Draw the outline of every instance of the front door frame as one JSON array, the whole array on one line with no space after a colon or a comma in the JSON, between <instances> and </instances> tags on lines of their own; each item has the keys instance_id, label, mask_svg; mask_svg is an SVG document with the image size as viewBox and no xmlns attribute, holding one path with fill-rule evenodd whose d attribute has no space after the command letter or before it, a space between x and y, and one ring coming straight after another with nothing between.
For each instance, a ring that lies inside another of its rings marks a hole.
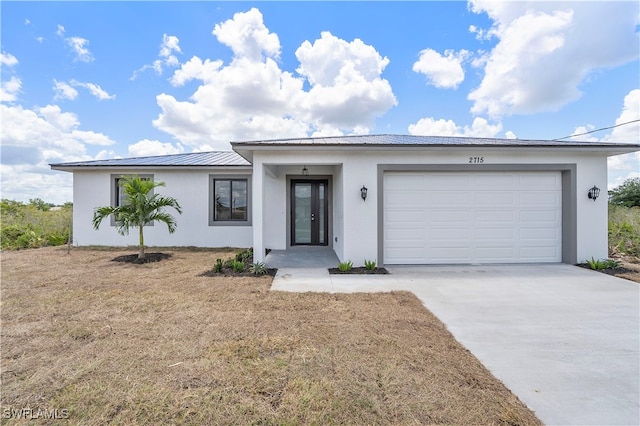
<instances>
[{"instance_id":1,"label":"front door frame","mask_svg":"<svg viewBox=\"0 0 640 426\"><path fill-rule=\"evenodd\" d=\"M319 246L325 246L332 247L333 229L333 220L332 213L333 209L332 188L332 175L314 175L310 176L298 175L287 175L286 178L286 238L286 245L287 249L300 246L308 246L308 244L292 244L293 239L292 216L293 212L292 193L292 187L294 182L303 182L324 181L327 183L325 196L326 200L326 244Z\"/></svg>"}]
</instances>

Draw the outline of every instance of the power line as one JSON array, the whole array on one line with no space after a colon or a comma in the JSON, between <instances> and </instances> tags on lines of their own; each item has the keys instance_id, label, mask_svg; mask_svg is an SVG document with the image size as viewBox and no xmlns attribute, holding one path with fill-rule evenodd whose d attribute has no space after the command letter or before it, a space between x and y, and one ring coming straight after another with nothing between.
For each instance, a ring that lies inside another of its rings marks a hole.
<instances>
[{"instance_id":1,"label":"power line","mask_svg":"<svg viewBox=\"0 0 640 426\"><path fill-rule=\"evenodd\" d=\"M634 120L618 124L611 126L598 129L578 134L574 134L567 136L561 138L553 139L553 141L557 141L573 137L585 135L597 132L604 130L612 129L618 127L640 121L640 119L635 119L637 120Z\"/></svg>"}]
</instances>

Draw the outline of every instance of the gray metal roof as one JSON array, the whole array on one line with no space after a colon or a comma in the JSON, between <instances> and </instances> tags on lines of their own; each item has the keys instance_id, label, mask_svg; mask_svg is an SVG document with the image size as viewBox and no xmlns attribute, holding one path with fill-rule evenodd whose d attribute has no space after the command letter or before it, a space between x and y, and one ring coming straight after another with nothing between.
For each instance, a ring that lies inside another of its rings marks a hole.
<instances>
[{"instance_id":1,"label":"gray metal roof","mask_svg":"<svg viewBox=\"0 0 640 426\"><path fill-rule=\"evenodd\" d=\"M94 167L182 167L232 166L230 167L245 166L252 166L250 163L234 151L216 151L212 152L206 152L153 156L117 159L96 160L92 161L72 162L49 164L53 168L71 168Z\"/></svg>"},{"instance_id":2,"label":"gray metal roof","mask_svg":"<svg viewBox=\"0 0 640 426\"><path fill-rule=\"evenodd\" d=\"M463 137L427 136L383 134L379 135L360 135L328 137L282 139L250 141L242 141L230 142L233 147L243 149L248 147L269 146L374 146L422 146L443 147L466 146L508 147L619 147L640 148L640 143L614 143L592 142L569 140L542 140L508 139Z\"/></svg>"},{"instance_id":3,"label":"gray metal roof","mask_svg":"<svg viewBox=\"0 0 640 426\"><path fill-rule=\"evenodd\" d=\"M640 143L610 143L600 142L509 139L404 135L381 134L383 135L365 135L307 138L300 138L231 142L235 151L219 151L142 157L73 162L50 164L53 169L71 169L97 167L105 168L112 167L251 167L251 162L244 157L251 159L253 150L263 148L296 147L414 147L453 148L457 147L534 148L558 148L603 150L612 155L640 150Z\"/></svg>"}]
</instances>

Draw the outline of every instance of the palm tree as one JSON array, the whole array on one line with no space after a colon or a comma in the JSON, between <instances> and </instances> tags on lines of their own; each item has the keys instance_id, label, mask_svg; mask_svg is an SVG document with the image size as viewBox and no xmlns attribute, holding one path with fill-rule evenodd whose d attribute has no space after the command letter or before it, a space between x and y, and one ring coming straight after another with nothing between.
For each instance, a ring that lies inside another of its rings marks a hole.
<instances>
[{"instance_id":1,"label":"palm tree","mask_svg":"<svg viewBox=\"0 0 640 426\"><path fill-rule=\"evenodd\" d=\"M136 176L130 176L119 179L118 183L124 189L125 195L118 206L103 206L95 209L92 222L94 229L98 229L102 221L111 215L115 217L118 234L124 235L128 234L131 227L139 227L139 251L138 258L142 260L145 256L144 247L144 236L143 231L144 225L156 221L163 222L167 225L169 233L173 233L177 226L175 219L169 214L164 211L164 207L172 207L180 214L182 213L180 205L173 197L164 197L157 194L149 195L152 189L159 186L165 186L164 182L156 182Z\"/></svg>"}]
</instances>

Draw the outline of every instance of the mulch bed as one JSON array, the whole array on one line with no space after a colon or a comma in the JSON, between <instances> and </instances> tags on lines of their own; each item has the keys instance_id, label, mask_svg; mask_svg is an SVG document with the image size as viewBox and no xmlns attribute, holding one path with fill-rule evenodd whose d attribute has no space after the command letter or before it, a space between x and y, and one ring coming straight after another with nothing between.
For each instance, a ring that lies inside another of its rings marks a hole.
<instances>
[{"instance_id":1,"label":"mulch bed","mask_svg":"<svg viewBox=\"0 0 640 426\"><path fill-rule=\"evenodd\" d=\"M595 270L599 272L614 276L619 276L623 274L630 274L637 273L637 271L622 266L615 268L610 268ZM593 270L588 263L581 263L576 265L586 269Z\"/></svg>"},{"instance_id":2,"label":"mulch bed","mask_svg":"<svg viewBox=\"0 0 640 426\"><path fill-rule=\"evenodd\" d=\"M172 254L153 252L155 253L145 253L145 257L141 259L138 258L138 254L124 255L118 256L111 260L115 262L120 262L138 264L142 264L156 262L170 258Z\"/></svg>"},{"instance_id":3,"label":"mulch bed","mask_svg":"<svg viewBox=\"0 0 640 426\"><path fill-rule=\"evenodd\" d=\"M221 272L217 272L213 269L204 272L198 275L200 276L213 277L222 277L220 276L229 277L248 277L265 276L269 276L274 277L279 269L273 268L267 268L264 274L260 275L255 274L245 269L245 271L241 272L237 272L230 268L223 268Z\"/></svg>"},{"instance_id":4,"label":"mulch bed","mask_svg":"<svg viewBox=\"0 0 640 426\"><path fill-rule=\"evenodd\" d=\"M348 271L341 271L337 268L328 268L330 274L370 274L374 275L379 274L388 274L388 272L385 268L379 267L374 268L376 269L370 270L363 267L355 267Z\"/></svg>"}]
</instances>

